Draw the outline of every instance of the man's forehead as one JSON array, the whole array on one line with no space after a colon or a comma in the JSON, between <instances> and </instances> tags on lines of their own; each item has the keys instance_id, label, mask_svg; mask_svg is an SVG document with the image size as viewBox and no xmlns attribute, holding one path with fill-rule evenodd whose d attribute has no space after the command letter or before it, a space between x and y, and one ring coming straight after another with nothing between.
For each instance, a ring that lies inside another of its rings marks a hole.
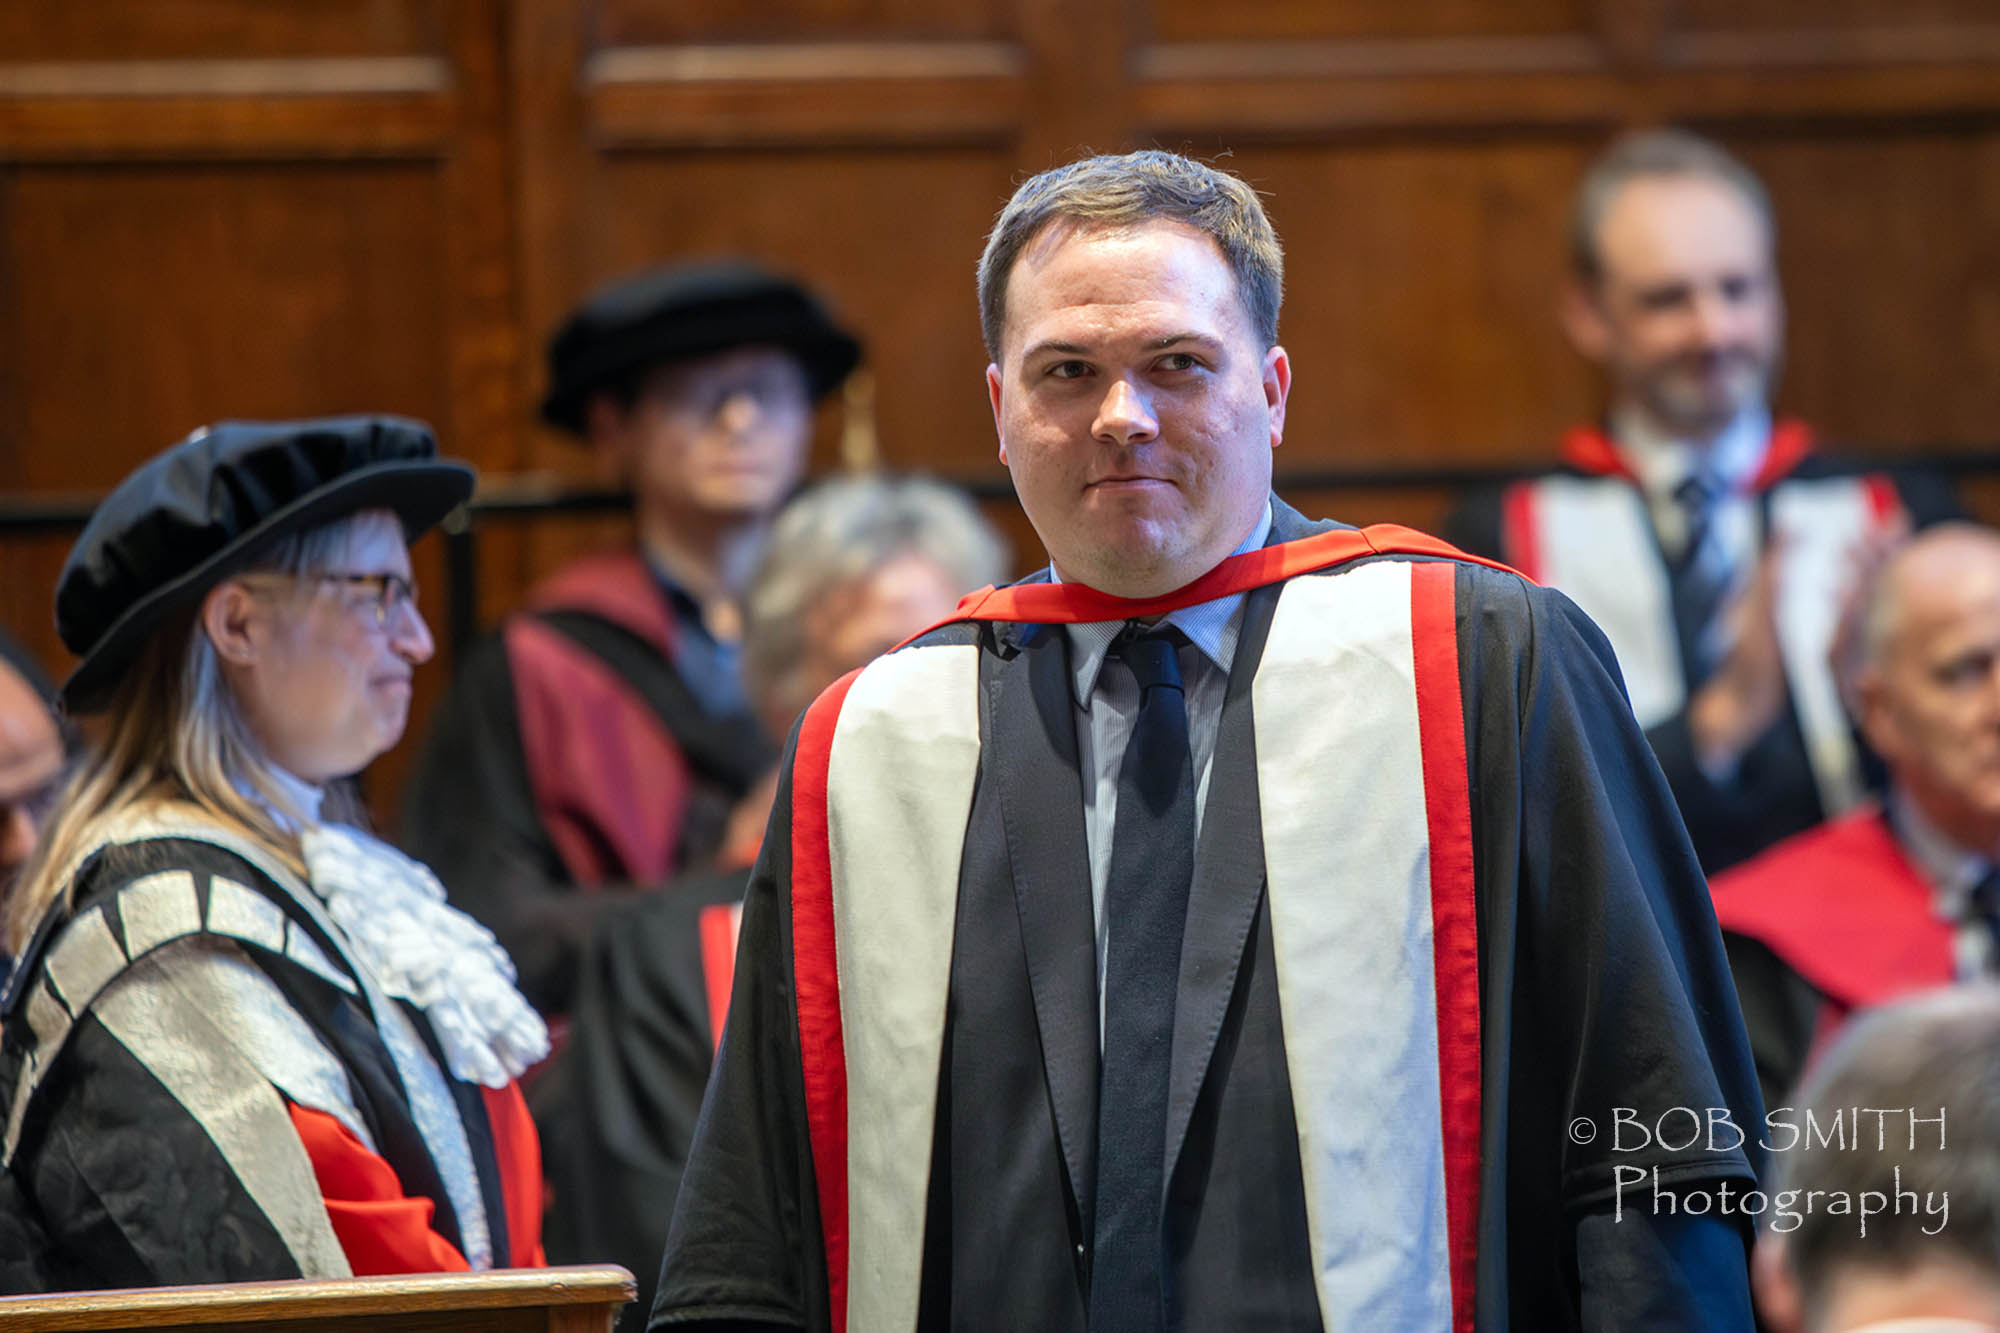
<instances>
[{"instance_id":1,"label":"man's forehead","mask_svg":"<svg viewBox=\"0 0 2000 1333\"><path fill-rule=\"evenodd\" d=\"M1596 245L1607 274L1644 278L1666 270L1718 263L1759 266L1769 262L1773 242L1764 216L1740 191L1725 181L1698 175L1644 176L1626 183L1612 198L1598 223Z\"/></svg>"},{"instance_id":2,"label":"man's forehead","mask_svg":"<svg viewBox=\"0 0 2000 1333\"><path fill-rule=\"evenodd\" d=\"M1235 275L1214 239L1200 230L1172 220L1154 219L1134 224L1111 225L1057 218L1038 232L1024 248L1007 281L1007 321L1010 340L1019 341L1028 322L1076 308L1101 305L1157 308L1164 317L1193 307L1219 310L1225 318L1247 317Z\"/></svg>"},{"instance_id":3,"label":"man's forehead","mask_svg":"<svg viewBox=\"0 0 2000 1333\"><path fill-rule=\"evenodd\" d=\"M2000 539L1982 534L1939 533L1918 540L1895 557L1883 575L1898 614L1891 618L1898 637L1913 643L1928 643L1982 631L1982 627L2000 624Z\"/></svg>"}]
</instances>

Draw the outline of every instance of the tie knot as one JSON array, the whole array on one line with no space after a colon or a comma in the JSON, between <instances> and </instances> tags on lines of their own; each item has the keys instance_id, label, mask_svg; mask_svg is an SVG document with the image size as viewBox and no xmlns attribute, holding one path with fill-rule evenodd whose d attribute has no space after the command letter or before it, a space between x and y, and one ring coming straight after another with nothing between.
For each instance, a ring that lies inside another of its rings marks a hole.
<instances>
[{"instance_id":1,"label":"tie knot","mask_svg":"<svg viewBox=\"0 0 2000 1333\"><path fill-rule=\"evenodd\" d=\"M1183 687L1178 658L1178 646L1188 641L1180 631L1171 627L1149 628L1135 623L1127 627L1114 643L1112 652L1125 662L1134 675L1142 692L1161 684L1180 691Z\"/></svg>"},{"instance_id":2,"label":"tie knot","mask_svg":"<svg viewBox=\"0 0 2000 1333\"><path fill-rule=\"evenodd\" d=\"M1694 515L1706 514L1721 497L1724 489L1719 480L1706 471L1697 470L1681 480L1674 489L1674 497L1684 510Z\"/></svg>"}]
</instances>

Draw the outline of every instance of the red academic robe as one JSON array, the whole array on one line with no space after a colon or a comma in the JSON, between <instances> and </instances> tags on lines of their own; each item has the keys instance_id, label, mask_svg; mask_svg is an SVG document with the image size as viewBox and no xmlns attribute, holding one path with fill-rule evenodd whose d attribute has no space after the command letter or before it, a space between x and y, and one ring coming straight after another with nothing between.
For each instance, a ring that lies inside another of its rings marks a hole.
<instances>
[{"instance_id":1,"label":"red academic robe","mask_svg":"<svg viewBox=\"0 0 2000 1333\"><path fill-rule=\"evenodd\" d=\"M1935 890L1906 855L1880 807L1871 806L1785 841L1712 881L1717 918L1728 942L1768 1103L1780 1104L1812 1058L1854 1011L1953 980L1953 927L1935 911Z\"/></svg>"}]
</instances>

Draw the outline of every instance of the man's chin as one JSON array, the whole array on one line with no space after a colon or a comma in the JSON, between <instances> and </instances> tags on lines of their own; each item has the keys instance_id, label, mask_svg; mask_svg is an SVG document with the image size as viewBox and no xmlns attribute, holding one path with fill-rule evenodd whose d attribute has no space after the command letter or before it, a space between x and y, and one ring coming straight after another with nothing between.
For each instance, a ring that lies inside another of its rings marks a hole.
<instances>
[{"instance_id":1,"label":"man's chin","mask_svg":"<svg viewBox=\"0 0 2000 1333\"><path fill-rule=\"evenodd\" d=\"M1739 375L1721 383L1670 383L1651 396L1650 407L1660 422L1678 435L1700 437L1710 436L1726 428L1746 412L1760 409L1765 405L1764 382L1761 377Z\"/></svg>"},{"instance_id":2,"label":"man's chin","mask_svg":"<svg viewBox=\"0 0 2000 1333\"><path fill-rule=\"evenodd\" d=\"M761 477L754 480L727 480L711 483L700 488L696 498L702 512L718 518L753 519L767 514L776 508L784 494L767 479Z\"/></svg>"}]
</instances>

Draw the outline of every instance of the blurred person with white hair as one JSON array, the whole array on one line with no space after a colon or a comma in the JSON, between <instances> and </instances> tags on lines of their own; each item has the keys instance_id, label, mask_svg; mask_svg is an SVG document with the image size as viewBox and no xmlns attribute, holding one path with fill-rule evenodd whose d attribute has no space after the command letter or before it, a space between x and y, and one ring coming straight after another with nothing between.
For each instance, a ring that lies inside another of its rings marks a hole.
<instances>
[{"instance_id":1,"label":"blurred person with white hair","mask_svg":"<svg viewBox=\"0 0 2000 1333\"><path fill-rule=\"evenodd\" d=\"M775 790L775 773L746 796L733 819L719 870L681 876L657 892L613 904L581 971L568 1043L538 1080L533 1094L554 1196L548 1220L548 1250L557 1262L617 1261L635 1273L641 1293L624 1318L636 1328L649 1310L681 1170L722 1026L733 973L740 905ZM773 735L783 736L820 690L951 613L961 594L1007 577L1007 547L967 497L945 484L921 478L867 475L824 480L782 510L745 596L744 675L750 703Z\"/></svg>"}]
</instances>

